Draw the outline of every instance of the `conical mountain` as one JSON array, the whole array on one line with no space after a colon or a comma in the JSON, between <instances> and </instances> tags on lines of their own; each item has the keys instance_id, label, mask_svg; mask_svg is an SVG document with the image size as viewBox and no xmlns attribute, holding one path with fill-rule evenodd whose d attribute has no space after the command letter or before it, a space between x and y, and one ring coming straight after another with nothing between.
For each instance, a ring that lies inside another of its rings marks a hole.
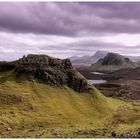
<instances>
[{"instance_id":1,"label":"conical mountain","mask_svg":"<svg viewBox=\"0 0 140 140\"><path fill-rule=\"evenodd\" d=\"M130 59L123 56L119 54L115 53L108 53L103 59L99 59L96 63L92 64L91 67L94 71L112 71L128 68L136 68L138 65L130 60Z\"/></svg>"}]
</instances>

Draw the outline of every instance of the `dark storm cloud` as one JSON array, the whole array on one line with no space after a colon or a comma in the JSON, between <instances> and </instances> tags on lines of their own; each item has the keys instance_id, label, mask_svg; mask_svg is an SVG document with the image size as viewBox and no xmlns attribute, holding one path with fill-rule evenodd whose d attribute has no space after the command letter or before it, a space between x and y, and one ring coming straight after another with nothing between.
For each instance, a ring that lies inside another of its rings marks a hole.
<instances>
[{"instance_id":1,"label":"dark storm cloud","mask_svg":"<svg viewBox=\"0 0 140 140\"><path fill-rule=\"evenodd\" d=\"M97 14L103 17L113 18L128 19L134 19L138 20L140 19L140 15L138 14L140 11L140 2L97 2L93 4L91 3L83 3L85 6L86 4L88 8L89 6L92 10L94 6L94 9L97 9L98 13ZM103 9L101 11L103 12L99 12L99 9Z\"/></svg>"},{"instance_id":2,"label":"dark storm cloud","mask_svg":"<svg viewBox=\"0 0 140 140\"><path fill-rule=\"evenodd\" d=\"M4 30L12 32L30 33L55 34L69 34L71 33L68 27L65 27L62 18L63 14L61 14L62 11L60 10L56 4L50 3L0 3L0 10L1 8L0 17L0 26L1 30Z\"/></svg>"},{"instance_id":3,"label":"dark storm cloud","mask_svg":"<svg viewBox=\"0 0 140 140\"><path fill-rule=\"evenodd\" d=\"M64 2L60 3L44 2L39 3L35 2L30 2L18 3L20 2L12 3L4 3L0 3L0 30L10 32L33 33L44 34L67 35L78 35L96 33L109 33L107 32L116 33L140 33L140 26L139 22L140 18L140 3L106 3L101 2L79 3L68 3Z\"/></svg>"},{"instance_id":4,"label":"dark storm cloud","mask_svg":"<svg viewBox=\"0 0 140 140\"><path fill-rule=\"evenodd\" d=\"M63 58L69 57L73 55L92 55L98 50L103 50L115 52L122 54L136 55L140 55L140 23L140 2L127 3L121 2L87 2L89 3L81 2L67 2L57 2L59 3L50 2L0 2L0 61L7 60L14 60L25 55L30 53L39 54L46 54L58 57Z\"/></svg>"}]
</instances>

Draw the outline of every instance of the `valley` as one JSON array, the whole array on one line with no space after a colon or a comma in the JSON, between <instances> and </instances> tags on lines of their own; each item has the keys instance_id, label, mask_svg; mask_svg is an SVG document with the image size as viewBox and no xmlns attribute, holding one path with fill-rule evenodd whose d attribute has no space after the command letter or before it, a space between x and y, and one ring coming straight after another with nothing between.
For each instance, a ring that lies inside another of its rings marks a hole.
<instances>
[{"instance_id":1,"label":"valley","mask_svg":"<svg viewBox=\"0 0 140 140\"><path fill-rule=\"evenodd\" d=\"M84 67L82 70L74 68L68 59L61 59L55 58L45 55L36 55L30 54L16 61L10 62L1 62L0 65L0 138L5 138L74 138L136 138L140 137L140 103L130 100L125 100L121 98L117 98L113 95L110 96L105 94L102 84L92 85L86 79L91 79L93 78L98 80L105 79L108 81L110 76L116 73L101 73L89 71L89 69ZM109 89L105 90L109 92Z\"/></svg>"},{"instance_id":2,"label":"valley","mask_svg":"<svg viewBox=\"0 0 140 140\"><path fill-rule=\"evenodd\" d=\"M106 96L109 97L113 97L125 100L140 100L140 92L139 94L140 88L140 66L135 62L134 62L127 58L115 53L108 53L104 58L100 59L95 63L90 66L85 66L77 67L77 70L84 75L87 79L91 81L91 80L94 81L94 80L99 81L99 84L93 83L96 87L98 89Z\"/></svg>"},{"instance_id":3,"label":"valley","mask_svg":"<svg viewBox=\"0 0 140 140\"><path fill-rule=\"evenodd\" d=\"M140 138L140 23L140 2L118 1L58 1L36 1L4 1L0 2L0 138L5 139L15 138L24 139L33 139L62 138L60 139L85 138Z\"/></svg>"},{"instance_id":4,"label":"valley","mask_svg":"<svg viewBox=\"0 0 140 140\"><path fill-rule=\"evenodd\" d=\"M105 73L104 75L94 74L91 69L85 68L87 69L78 69L87 79L99 81L99 84L94 83L94 86L102 92L105 96L112 97L129 100L140 100L140 92L139 94L140 88L140 82L139 77L140 79L139 71L140 68L133 69L129 69L129 71L126 69L121 70L110 73ZM101 84L100 82L101 80Z\"/></svg>"}]
</instances>

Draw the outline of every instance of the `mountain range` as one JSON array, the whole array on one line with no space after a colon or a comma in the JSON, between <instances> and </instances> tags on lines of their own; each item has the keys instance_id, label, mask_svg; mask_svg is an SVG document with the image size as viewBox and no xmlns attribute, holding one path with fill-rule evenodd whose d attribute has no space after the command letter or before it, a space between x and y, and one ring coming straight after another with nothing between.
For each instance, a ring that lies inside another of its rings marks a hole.
<instances>
[{"instance_id":1,"label":"mountain range","mask_svg":"<svg viewBox=\"0 0 140 140\"><path fill-rule=\"evenodd\" d=\"M102 50L95 52L96 53L92 56L87 55L79 57L78 56L74 56L70 57L70 59L73 65L83 65L84 66L92 64L96 62L100 59L105 57L108 53L112 53L107 51L100 51ZM131 61L138 62L140 61L140 56L123 56L129 58Z\"/></svg>"},{"instance_id":2,"label":"mountain range","mask_svg":"<svg viewBox=\"0 0 140 140\"><path fill-rule=\"evenodd\" d=\"M68 58L71 60L72 64L77 65L89 65L95 62L101 58L104 58L107 54L109 52L105 51L98 51L92 56L87 55L80 57L75 56Z\"/></svg>"}]
</instances>

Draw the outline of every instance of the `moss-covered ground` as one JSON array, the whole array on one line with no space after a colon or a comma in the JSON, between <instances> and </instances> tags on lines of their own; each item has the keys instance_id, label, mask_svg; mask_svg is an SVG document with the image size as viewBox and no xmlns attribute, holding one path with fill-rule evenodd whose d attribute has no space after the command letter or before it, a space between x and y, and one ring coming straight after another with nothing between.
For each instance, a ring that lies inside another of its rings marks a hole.
<instances>
[{"instance_id":1,"label":"moss-covered ground","mask_svg":"<svg viewBox=\"0 0 140 140\"><path fill-rule=\"evenodd\" d=\"M115 132L116 134L131 132L136 133L140 127L140 103L128 102L103 96L98 90L94 88L88 93L79 93L65 86L60 87L54 86L50 86L42 83L38 81L29 81L23 76L18 77L11 71L9 72L0 73L0 137L20 137L24 138L28 137L35 138L70 137L76 137L74 138L82 137L112 137L112 132Z\"/></svg>"}]
</instances>

